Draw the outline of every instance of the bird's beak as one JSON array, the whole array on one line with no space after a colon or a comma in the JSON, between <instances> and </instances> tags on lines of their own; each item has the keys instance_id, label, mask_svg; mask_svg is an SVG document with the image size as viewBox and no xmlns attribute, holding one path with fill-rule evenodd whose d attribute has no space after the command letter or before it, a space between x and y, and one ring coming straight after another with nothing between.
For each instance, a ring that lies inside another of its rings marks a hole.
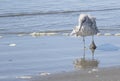
<instances>
[{"instance_id":1,"label":"bird's beak","mask_svg":"<svg viewBox=\"0 0 120 81\"><path fill-rule=\"evenodd\" d=\"M83 26L83 24L86 20L86 18L83 18L85 19L80 22L80 27L79 31L80 31L82 26Z\"/></svg>"},{"instance_id":2,"label":"bird's beak","mask_svg":"<svg viewBox=\"0 0 120 81\"><path fill-rule=\"evenodd\" d=\"M83 22L81 22L80 25L79 31L80 31L83 24Z\"/></svg>"}]
</instances>

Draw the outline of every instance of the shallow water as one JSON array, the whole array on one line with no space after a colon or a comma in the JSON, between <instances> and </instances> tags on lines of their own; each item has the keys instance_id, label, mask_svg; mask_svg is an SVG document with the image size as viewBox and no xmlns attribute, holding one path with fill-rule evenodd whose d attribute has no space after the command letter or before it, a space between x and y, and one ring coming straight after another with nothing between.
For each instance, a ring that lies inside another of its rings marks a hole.
<instances>
[{"instance_id":1,"label":"shallow water","mask_svg":"<svg viewBox=\"0 0 120 81\"><path fill-rule=\"evenodd\" d=\"M0 67L1 67L0 72L0 78L1 80L10 79L14 79L17 77L31 75L41 75L39 74L43 72L54 73L68 71L72 71L81 69L85 69L83 68L76 68L74 62L78 59L83 59L84 55L83 45L82 38L77 38L66 36L48 36L36 37L36 38L29 36L23 36L21 37L17 36L15 37L11 37L11 39L7 38L2 38L0 44ZM94 57L93 58L92 53L90 49L89 48L90 41L88 40L92 37L86 37L86 42L85 57L86 61L90 61L90 63L93 59L94 58L94 60L98 61L98 65L96 66L92 65L92 67L92 68L96 67L100 68L103 67L107 67L120 66L120 60L119 62L120 53L119 55L120 49L120 47L119 42L120 38L116 36L97 36L95 37L97 48L94 53ZM15 44L17 46L8 46L11 44ZM106 38L104 41L102 40L105 38ZM115 40L114 41L114 42L111 41ZM82 65L77 65L80 66ZM87 65L90 66L91 66L91 65Z\"/></svg>"}]
</instances>

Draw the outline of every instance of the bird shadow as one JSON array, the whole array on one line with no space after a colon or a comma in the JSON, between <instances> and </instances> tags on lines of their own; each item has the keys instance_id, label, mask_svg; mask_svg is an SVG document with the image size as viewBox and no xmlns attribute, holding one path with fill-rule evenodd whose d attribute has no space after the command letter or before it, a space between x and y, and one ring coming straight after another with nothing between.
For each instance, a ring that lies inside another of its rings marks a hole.
<instances>
[{"instance_id":1,"label":"bird shadow","mask_svg":"<svg viewBox=\"0 0 120 81\"><path fill-rule=\"evenodd\" d=\"M73 63L74 64L74 68L77 70L81 69L94 68L98 67L99 63L100 62L96 59L95 58L94 54L95 56L95 49L90 49L92 54L92 55L91 59L87 59L86 56L85 50L86 51L84 47L84 52L82 57L80 58L75 59Z\"/></svg>"}]
</instances>

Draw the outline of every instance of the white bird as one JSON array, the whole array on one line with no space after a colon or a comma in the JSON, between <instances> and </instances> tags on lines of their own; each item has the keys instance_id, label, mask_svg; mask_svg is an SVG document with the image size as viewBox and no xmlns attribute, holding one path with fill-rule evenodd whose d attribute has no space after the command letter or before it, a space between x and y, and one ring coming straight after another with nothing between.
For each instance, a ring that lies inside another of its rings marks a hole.
<instances>
[{"instance_id":1,"label":"white bird","mask_svg":"<svg viewBox=\"0 0 120 81\"><path fill-rule=\"evenodd\" d=\"M99 31L96 24L96 18L86 14L80 14L79 21L79 22L78 26L75 27L71 33L71 35L82 36L83 38L84 46L85 49L85 38L83 37L87 36L92 36L92 45L91 43L90 48L95 49L96 49L96 46L94 42L94 35L98 33Z\"/></svg>"}]
</instances>

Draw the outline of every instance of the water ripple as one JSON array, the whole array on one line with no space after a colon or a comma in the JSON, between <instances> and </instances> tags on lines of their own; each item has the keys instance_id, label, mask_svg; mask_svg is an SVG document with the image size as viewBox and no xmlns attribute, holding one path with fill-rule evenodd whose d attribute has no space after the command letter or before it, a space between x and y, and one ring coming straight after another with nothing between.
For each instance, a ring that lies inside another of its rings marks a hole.
<instances>
[{"instance_id":1,"label":"water ripple","mask_svg":"<svg viewBox=\"0 0 120 81\"><path fill-rule=\"evenodd\" d=\"M107 11L116 10L120 10L120 8L104 8L106 9L102 9L94 10L96 9L92 10L73 10L63 11L65 10L61 11L53 11L41 12L42 11L38 12L34 12L30 13L26 12L22 13L10 13L0 14L0 17L12 17L21 16L25 16L38 15L46 15L59 14L66 14L70 13L83 12L90 12L103 11Z\"/></svg>"}]
</instances>

